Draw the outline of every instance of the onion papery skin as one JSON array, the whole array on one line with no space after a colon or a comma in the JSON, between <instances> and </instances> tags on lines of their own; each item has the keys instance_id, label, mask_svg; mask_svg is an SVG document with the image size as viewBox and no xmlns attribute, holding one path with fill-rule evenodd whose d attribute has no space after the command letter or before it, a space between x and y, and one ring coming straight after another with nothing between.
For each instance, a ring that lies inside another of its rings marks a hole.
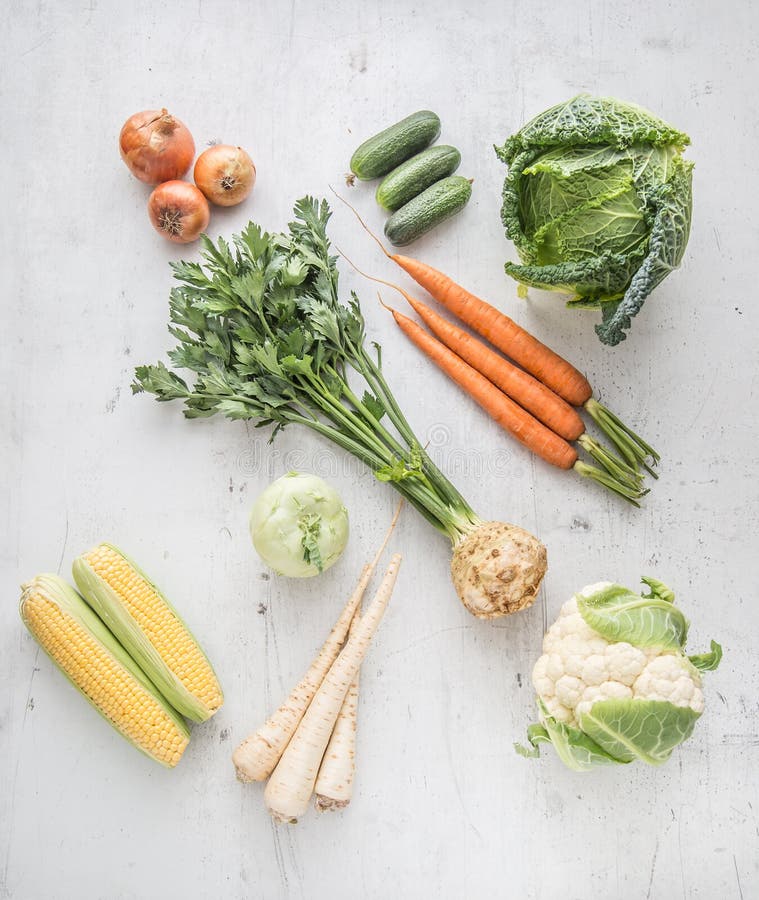
<instances>
[{"instance_id":1,"label":"onion papery skin","mask_svg":"<svg viewBox=\"0 0 759 900\"><path fill-rule=\"evenodd\" d=\"M193 173L195 183L211 203L221 206L230 206L237 205L249 196L255 183L256 169L251 157L241 147L219 144L206 149L197 159Z\"/></svg>"},{"instance_id":2,"label":"onion papery skin","mask_svg":"<svg viewBox=\"0 0 759 900\"><path fill-rule=\"evenodd\" d=\"M156 110L146 110L135 114L127 120L121 130L119 144L121 157L133 175L144 183L155 185L180 178L189 171L195 155L195 145L191 133L181 121L168 113L166 109Z\"/></svg>"},{"instance_id":3,"label":"onion papery skin","mask_svg":"<svg viewBox=\"0 0 759 900\"><path fill-rule=\"evenodd\" d=\"M193 242L207 229L210 218L210 210L204 195L193 185L185 181L173 180L158 185L151 194L148 203L148 211L151 222L157 231L172 242L184 244Z\"/></svg>"}]
</instances>

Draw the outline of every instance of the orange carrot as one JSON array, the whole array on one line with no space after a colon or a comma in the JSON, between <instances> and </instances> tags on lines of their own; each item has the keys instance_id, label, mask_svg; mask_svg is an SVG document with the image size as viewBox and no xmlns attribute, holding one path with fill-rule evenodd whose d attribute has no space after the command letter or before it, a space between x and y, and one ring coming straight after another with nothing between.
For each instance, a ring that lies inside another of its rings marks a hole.
<instances>
[{"instance_id":1,"label":"orange carrot","mask_svg":"<svg viewBox=\"0 0 759 900\"><path fill-rule=\"evenodd\" d=\"M558 435L571 442L577 440L586 430L583 420L573 407L541 382L500 355L411 295L400 286L362 271L343 252L339 251L357 272L374 281L392 288L401 294L429 328L446 346L500 389L509 397Z\"/></svg>"},{"instance_id":2,"label":"orange carrot","mask_svg":"<svg viewBox=\"0 0 759 900\"><path fill-rule=\"evenodd\" d=\"M403 269L419 284L452 313L475 330L496 347L533 375L572 406L582 406L592 395L592 389L586 378L571 364L531 335L502 312L469 292L438 270L415 259L394 253L390 258Z\"/></svg>"},{"instance_id":3,"label":"orange carrot","mask_svg":"<svg viewBox=\"0 0 759 900\"><path fill-rule=\"evenodd\" d=\"M458 318L477 332L566 401L573 406L581 406L592 397L592 389L586 378L575 367L530 334L510 318L490 304L473 295L442 272L413 258L389 252L363 221L356 210L350 207L364 228L375 240L385 255L399 266L434 298Z\"/></svg>"},{"instance_id":4,"label":"orange carrot","mask_svg":"<svg viewBox=\"0 0 759 900\"><path fill-rule=\"evenodd\" d=\"M413 258L389 252L349 202L333 191L338 198L350 208L364 229L375 241L386 256L399 266L452 313L571 405L583 407L612 442L629 466L636 469L640 465L653 476L657 477L651 466L657 464L660 458L658 452L595 398L589 382L573 365L538 340L496 308L467 291L442 272Z\"/></svg>"},{"instance_id":5,"label":"orange carrot","mask_svg":"<svg viewBox=\"0 0 759 900\"><path fill-rule=\"evenodd\" d=\"M551 390L531 375L515 366L465 331L441 316L428 306L415 298L403 292L406 299L422 320L444 344L540 421L567 441L576 441L585 431L585 425L576 410Z\"/></svg>"},{"instance_id":6,"label":"orange carrot","mask_svg":"<svg viewBox=\"0 0 759 900\"><path fill-rule=\"evenodd\" d=\"M571 469L577 461L579 455L568 442L545 426L511 399L485 377L411 319L394 309L388 307L398 325L411 341L436 363L446 374L469 394L498 424L544 460L562 469Z\"/></svg>"},{"instance_id":7,"label":"orange carrot","mask_svg":"<svg viewBox=\"0 0 759 900\"><path fill-rule=\"evenodd\" d=\"M591 479L623 497L634 505L647 491L643 490L639 473L609 452L586 434L580 435L578 442L603 468L587 464L578 459L578 454L569 443L512 400L482 374L412 320L391 307L387 307L404 333L454 381L468 393L503 428L512 434L529 449L546 461L562 469L573 469L580 475Z\"/></svg>"}]
</instances>

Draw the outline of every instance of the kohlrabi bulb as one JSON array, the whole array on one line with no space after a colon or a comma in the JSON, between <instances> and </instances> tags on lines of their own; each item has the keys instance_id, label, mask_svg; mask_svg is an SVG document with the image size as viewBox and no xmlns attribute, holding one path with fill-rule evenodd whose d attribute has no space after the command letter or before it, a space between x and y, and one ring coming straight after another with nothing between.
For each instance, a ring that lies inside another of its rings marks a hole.
<instances>
[{"instance_id":1,"label":"kohlrabi bulb","mask_svg":"<svg viewBox=\"0 0 759 900\"><path fill-rule=\"evenodd\" d=\"M308 577L319 574L335 563L345 548L349 531L347 511L338 493L321 478L308 473L290 472L275 481L261 493L255 502L250 516L250 533L256 550L266 564L279 574L291 577Z\"/></svg>"}]
</instances>

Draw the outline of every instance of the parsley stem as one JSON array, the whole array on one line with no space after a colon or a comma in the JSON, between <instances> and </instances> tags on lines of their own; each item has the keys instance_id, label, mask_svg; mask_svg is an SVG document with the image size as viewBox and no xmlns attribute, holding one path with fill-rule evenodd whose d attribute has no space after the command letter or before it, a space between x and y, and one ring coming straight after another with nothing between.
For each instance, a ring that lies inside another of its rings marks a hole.
<instances>
[{"instance_id":1,"label":"parsley stem","mask_svg":"<svg viewBox=\"0 0 759 900\"><path fill-rule=\"evenodd\" d=\"M346 407L334 398L323 386L314 388L306 379L303 379L303 388L318 404L325 414L354 434L369 447L373 450L376 455L386 463L392 462L392 453L380 442L376 438L372 431Z\"/></svg>"},{"instance_id":2,"label":"parsley stem","mask_svg":"<svg viewBox=\"0 0 759 900\"><path fill-rule=\"evenodd\" d=\"M437 487L451 504L465 515L476 518L469 505L458 491L439 469L418 441L386 382L380 369L363 347L354 348L356 361L353 365L363 376L383 401L388 411L388 415L395 426L407 442L413 441L419 445L425 464L425 470Z\"/></svg>"},{"instance_id":3,"label":"parsley stem","mask_svg":"<svg viewBox=\"0 0 759 900\"><path fill-rule=\"evenodd\" d=\"M428 521L454 541L460 536L461 529L454 513L436 498L428 493L419 482L410 479L399 482L390 482L395 489L410 501L415 508L423 514ZM291 421L298 421L340 446L362 461L375 472L383 467L383 463L360 443L353 438L320 421L297 416Z\"/></svg>"},{"instance_id":4,"label":"parsley stem","mask_svg":"<svg viewBox=\"0 0 759 900\"><path fill-rule=\"evenodd\" d=\"M387 445L391 447L399 458L406 458L409 448L404 448L385 428L380 421L351 390L346 381L343 381L343 391L344 395L349 401L366 420L373 431L380 435Z\"/></svg>"},{"instance_id":5,"label":"parsley stem","mask_svg":"<svg viewBox=\"0 0 759 900\"><path fill-rule=\"evenodd\" d=\"M384 379L379 356L376 363L367 351L364 319L355 293L347 304L339 303L338 274L326 231L330 208L307 197L296 205L296 216L286 233L270 235L252 222L232 241L203 239L203 263L179 262L172 265L178 285L170 291L170 331L179 343L169 354L173 366L196 373L193 386L164 364L137 367L133 391L148 390L160 400L183 400L188 418L206 417L217 413L274 427L273 435L289 424L303 425L346 450L370 468L380 480L388 481L433 525L455 543L480 522L467 503L423 449ZM348 374L357 376L361 387L348 386Z\"/></svg>"}]
</instances>

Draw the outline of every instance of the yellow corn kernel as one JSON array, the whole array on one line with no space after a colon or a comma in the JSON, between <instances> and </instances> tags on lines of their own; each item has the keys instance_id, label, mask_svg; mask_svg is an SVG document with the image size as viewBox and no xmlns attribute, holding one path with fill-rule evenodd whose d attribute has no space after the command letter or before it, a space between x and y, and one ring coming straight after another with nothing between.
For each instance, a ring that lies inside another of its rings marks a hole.
<instances>
[{"instance_id":1,"label":"yellow corn kernel","mask_svg":"<svg viewBox=\"0 0 759 900\"><path fill-rule=\"evenodd\" d=\"M189 733L184 723L155 692L113 637L75 591L56 576L45 575L37 577L23 587L20 611L23 621L40 645L66 676L115 729L139 749L165 766L172 767L178 763L189 741Z\"/></svg>"},{"instance_id":2,"label":"yellow corn kernel","mask_svg":"<svg viewBox=\"0 0 759 900\"><path fill-rule=\"evenodd\" d=\"M223 704L223 694L213 669L194 637L173 608L156 587L129 558L111 544L102 543L74 561L74 577L82 594L174 708L195 721L204 721Z\"/></svg>"}]
</instances>

